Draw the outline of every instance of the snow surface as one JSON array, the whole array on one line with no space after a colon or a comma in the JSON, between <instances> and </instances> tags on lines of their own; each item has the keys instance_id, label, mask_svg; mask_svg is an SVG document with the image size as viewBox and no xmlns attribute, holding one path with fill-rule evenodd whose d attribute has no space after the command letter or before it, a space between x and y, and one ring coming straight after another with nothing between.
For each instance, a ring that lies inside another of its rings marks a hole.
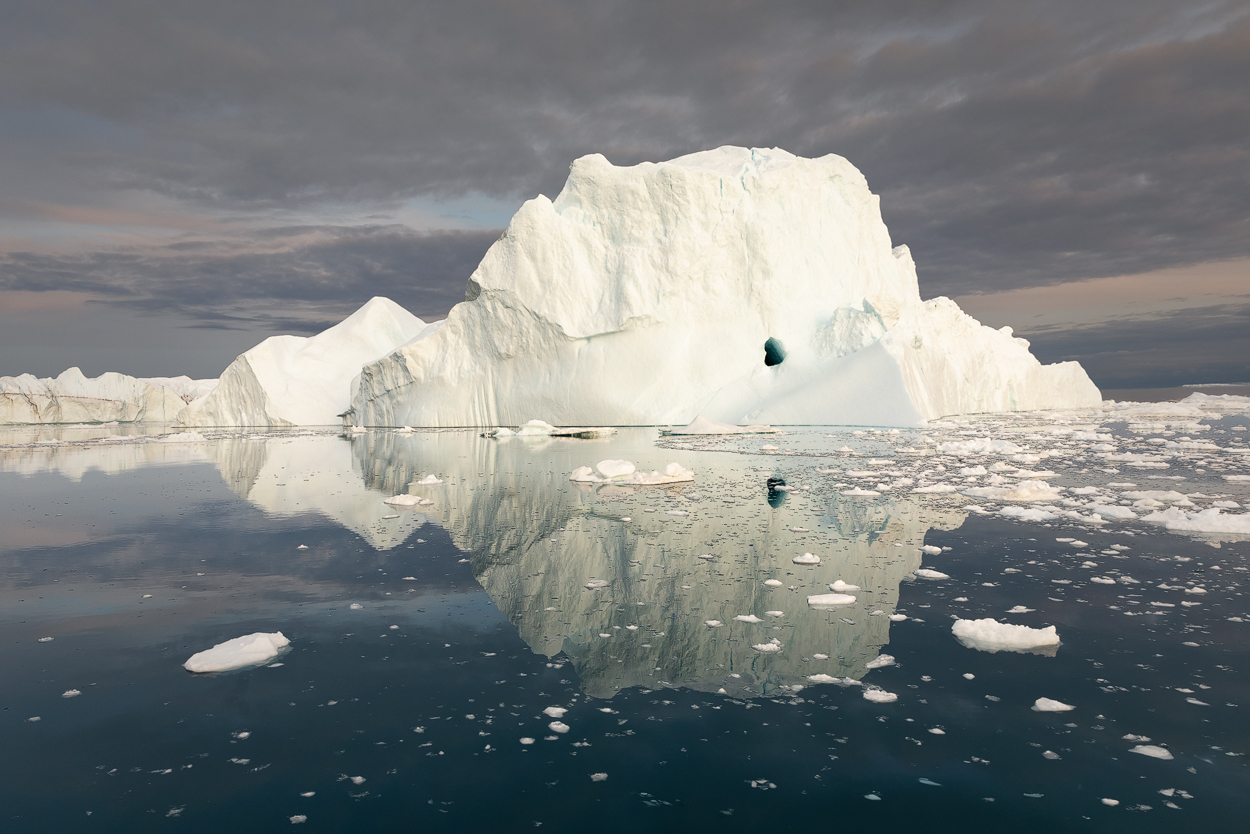
<instances>
[{"instance_id":1,"label":"snow surface","mask_svg":"<svg viewBox=\"0 0 1250 834\"><path fill-rule=\"evenodd\" d=\"M946 298L922 301L909 249L893 245L863 174L840 156L803 159L782 150L724 147L664 162L615 167L598 153L576 160L558 198L537 197L524 204L467 282L466 301L453 308L443 326L364 367L351 405L359 425L510 426L537 412L565 425L683 425L699 416L720 423L917 425L943 414L1099 406L1099 392L1076 363L1041 366L1010 330L983 327ZM786 354L781 364L765 366L765 343L772 338Z\"/></svg>"},{"instance_id":2,"label":"snow surface","mask_svg":"<svg viewBox=\"0 0 1250 834\"><path fill-rule=\"evenodd\" d=\"M197 673L220 672L264 664L278 656L282 649L288 646L290 642L281 632L269 633L257 632L220 643L207 650L192 655L183 665L189 671Z\"/></svg>"},{"instance_id":3,"label":"snow surface","mask_svg":"<svg viewBox=\"0 0 1250 834\"><path fill-rule=\"evenodd\" d=\"M952 625L952 632L961 644L969 648L992 653L1000 651L1028 651L1041 648L1056 647L1060 642L1055 626L1036 628L998 622L990 617L976 620L957 619Z\"/></svg>"},{"instance_id":4,"label":"snow surface","mask_svg":"<svg viewBox=\"0 0 1250 834\"><path fill-rule=\"evenodd\" d=\"M427 324L391 300L376 296L339 324L311 337L272 336L238 357L223 374L214 391L192 402L178 419L183 426L249 426L336 425L347 410L353 394L353 382L365 364L379 359L407 343L426 338L438 330L440 323Z\"/></svg>"}]
</instances>

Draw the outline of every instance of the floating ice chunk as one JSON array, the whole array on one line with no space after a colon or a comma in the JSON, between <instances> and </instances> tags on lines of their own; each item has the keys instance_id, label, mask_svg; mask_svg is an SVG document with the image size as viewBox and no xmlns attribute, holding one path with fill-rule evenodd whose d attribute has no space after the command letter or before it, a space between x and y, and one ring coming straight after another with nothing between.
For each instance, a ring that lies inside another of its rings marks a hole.
<instances>
[{"instance_id":1,"label":"floating ice chunk","mask_svg":"<svg viewBox=\"0 0 1250 834\"><path fill-rule=\"evenodd\" d=\"M307 822L307 815L301 814L296 814L289 817L290 824L301 824Z\"/></svg>"},{"instance_id":2,"label":"floating ice chunk","mask_svg":"<svg viewBox=\"0 0 1250 834\"><path fill-rule=\"evenodd\" d=\"M81 691L77 689L69 689L62 693L61 697L66 699L71 698L77 697L81 695Z\"/></svg>"},{"instance_id":3,"label":"floating ice chunk","mask_svg":"<svg viewBox=\"0 0 1250 834\"><path fill-rule=\"evenodd\" d=\"M942 551L941 547L930 545L923 545L920 549L921 552L927 555L939 555Z\"/></svg>"},{"instance_id":4,"label":"floating ice chunk","mask_svg":"<svg viewBox=\"0 0 1250 834\"><path fill-rule=\"evenodd\" d=\"M523 737L519 739L519 743L523 745L531 745L535 743L535 739L532 737Z\"/></svg>"},{"instance_id":5,"label":"floating ice chunk","mask_svg":"<svg viewBox=\"0 0 1250 834\"><path fill-rule=\"evenodd\" d=\"M784 612L780 611L772 610L774 611L766 611L764 612L766 616L777 618L784 616Z\"/></svg>"},{"instance_id":6,"label":"floating ice chunk","mask_svg":"<svg viewBox=\"0 0 1250 834\"><path fill-rule=\"evenodd\" d=\"M939 571L924 568L920 568L913 572L918 577L931 580L942 580L949 579L950 576Z\"/></svg>"},{"instance_id":7,"label":"floating ice chunk","mask_svg":"<svg viewBox=\"0 0 1250 834\"><path fill-rule=\"evenodd\" d=\"M830 590L839 593L845 593L849 591L861 590L860 586L847 583L840 579L828 585Z\"/></svg>"},{"instance_id":8,"label":"floating ice chunk","mask_svg":"<svg viewBox=\"0 0 1250 834\"><path fill-rule=\"evenodd\" d=\"M958 491L958 488L952 485L939 483L912 489L911 492L915 494L934 494L953 493Z\"/></svg>"},{"instance_id":9,"label":"floating ice chunk","mask_svg":"<svg viewBox=\"0 0 1250 834\"><path fill-rule=\"evenodd\" d=\"M597 590L606 587L611 583L606 580L598 579L591 579L583 586L590 590Z\"/></svg>"},{"instance_id":10,"label":"floating ice chunk","mask_svg":"<svg viewBox=\"0 0 1250 834\"><path fill-rule=\"evenodd\" d=\"M625 460L620 460L606 459L597 463L595 468L604 479L622 478L632 475L636 471L636 467L632 462Z\"/></svg>"},{"instance_id":11,"label":"floating ice chunk","mask_svg":"<svg viewBox=\"0 0 1250 834\"><path fill-rule=\"evenodd\" d=\"M777 446L772 444L766 444L761 447L761 451L770 452L779 450Z\"/></svg>"},{"instance_id":12,"label":"floating ice chunk","mask_svg":"<svg viewBox=\"0 0 1250 834\"><path fill-rule=\"evenodd\" d=\"M937 451L942 454L961 455L996 454L1016 453L1022 451L1021 447L1009 441L985 437L963 441L949 441L938 444Z\"/></svg>"},{"instance_id":13,"label":"floating ice chunk","mask_svg":"<svg viewBox=\"0 0 1250 834\"><path fill-rule=\"evenodd\" d=\"M1174 759L1173 754L1165 748L1154 745L1140 744L1130 748L1129 752L1136 753L1145 756L1162 760L1170 760Z\"/></svg>"},{"instance_id":14,"label":"floating ice chunk","mask_svg":"<svg viewBox=\"0 0 1250 834\"><path fill-rule=\"evenodd\" d=\"M745 615L737 615L734 619L741 622L755 624L762 622L762 619L752 614Z\"/></svg>"},{"instance_id":15,"label":"floating ice chunk","mask_svg":"<svg viewBox=\"0 0 1250 834\"><path fill-rule=\"evenodd\" d=\"M44 643L51 642L56 638L50 636L38 638L37 642Z\"/></svg>"},{"instance_id":16,"label":"floating ice chunk","mask_svg":"<svg viewBox=\"0 0 1250 834\"><path fill-rule=\"evenodd\" d=\"M1022 605L1017 605L1012 608L1007 610L1006 613L1013 614L1031 613L1035 611L1035 609L1028 608Z\"/></svg>"},{"instance_id":17,"label":"floating ice chunk","mask_svg":"<svg viewBox=\"0 0 1250 834\"><path fill-rule=\"evenodd\" d=\"M805 553L792 559L793 564L806 565L814 565L820 563L820 557L811 553Z\"/></svg>"},{"instance_id":18,"label":"floating ice chunk","mask_svg":"<svg viewBox=\"0 0 1250 834\"><path fill-rule=\"evenodd\" d=\"M1114 578L1101 576L1091 576L1090 581L1097 584L1116 584L1116 580Z\"/></svg>"},{"instance_id":19,"label":"floating ice chunk","mask_svg":"<svg viewBox=\"0 0 1250 834\"><path fill-rule=\"evenodd\" d=\"M571 728L569 725L557 720L549 723L548 726L551 731L555 733L562 734L568 733Z\"/></svg>"},{"instance_id":20,"label":"floating ice chunk","mask_svg":"<svg viewBox=\"0 0 1250 834\"><path fill-rule=\"evenodd\" d=\"M816 653L811 656L817 660L827 660L829 656L825 654L820 653Z\"/></svg>"},{"instance_id":21,"label":"floating ice chunk","mask_svg":"<svg viewBox=\"0 0 1250 834\"><path fill-rule=\"evenodd\" d=\"M883 704L896 702L898 698L897 694L888 692L884 690L875 688L865 688L862 694L865 699L875 703Z\"/></svg>"},{"instance_id":22,"label":"floating ice chunk","mask_svg":"<svg viewBox=\"0 0 1250 834\"><path fill-rule=\"evenodd\" d=\"M219 672L265 664L279 655L282 649L291 643L281 632L269 633L257 632L220 643L207 650L194 654L182 665L189 671L197 673Z\"/></svg>"},{"instance_id":23,"label":"floating ice chunk","mask_svg":"<svg viewBox=\"0 0 1250 834\"><path fill-rule=\"evenodd\" d=\"M424 478L413 483L412 485L421 486L429 486L441 484L444 482L433 474L429 474Z\"/></svg>"},{"instance_id":24,"label":"floating ice chunk","mask_svg":"<svg viewBox=\"0 0 1250 834\"><path fill-rule=\"evenodd\" d=\"M1000 651L1028 651L1057 647L1060 642L1055 625L1039 629L1025 626L1002 623L990 618L976 620L957 619L952 625L952 631L957 640L966 647L993 653Z\"/></svg>"},{"instance_id":25,"label":"floating ice chunk","mask_svg":"<svg viewBox=\"0 0 1250 834\"><path fill-rule=\"evenodd\" d=\"M1015 518L1026 521L1047 521L1058 517L1055 514L1039 508L1026 508L1013 506L1009 506L999 510L999 515Z\"/></svg>"},{"instance_id":26,"label":"floating ice chunk","mask_svg":"<svg viewBox=\"0 0 1250 834\"><path fill-rule=\"evenodd\" d=\"M830 683L845 687L850 686L863 686L862 682L853 679L849 677L842 677L832 676L823 673L807 676L807 678L811 683Z\"/></svg>"},{"instance_id":27,"label":"floating ice chunk","mask_svg":"<svg viewBox=\"0 0 1250 834\"><path fill-rule=\"evenodd\" d=\"M350 610L363 610L364 606L359 603L352 603L348 606Z\"/></svg>"},{"instance_id":28,"label":"floating ice chunk","mask_svg":"<svg viewBox=\"0 0 1250 834\"><path fill-rule=\"evenodd\" d=\"M755 644L751 647L763 653L773 653L780 652L783 648L778 638L772 638L769 642L760 644Z\"/></svg>"},{"instance_id":29,"label":"floating ice chunk","mask_svg":"<svg viewBox=\"0 0 1250 834\"><path fill-rule=\"evenodd\" d=\"M604 772L599 772L590 774L590 779L594 782L601 782L607 780L608 774Z\"/></svg>"},{"instance_id":30,"label":"floating ice chunk","mask_svg":"<svg viewBox=\"0 0 1250 834\"><path fill-rule=\"evenodd\" d=\"M555 706L549 706L543 710L543 713L549 717L555 719L561 719L568 711L568 709Z\"/></svg>"},{"instance_id":31,"label":"floating ice chunk","mask_svg":"<svg viewBox=\"0 0 1250 834\"><path fill-rule=\"evenodd\" d=\"M899 622L907 620L908 616L904 614L900 613L894 613L887 616L893 622Z\"/></svg>"},{"instance_id":32,"label":"floating ice chunk","mask_svg":"<svg viewBox=\"0 0 1250 834\"><path fill-rule=\"evenodd\" d=\"M705 621L705 625L711 628L716 628L721 626L724 624L719 620L712 619Z\"/></svg>"},{"instance_id":33,"label":"floating ice chunk","mask_svg":"<svg viewBox=\"0 0 1250 834\"><path fill-rule=\"evenodd\" d=\"M782 581L775 579L769 579L765 580L763 584L769 587L778 587L784 584Z\"/></svg>"},{"instance_id":34,"label":"floating ice chunk","mask_svg":"<svg viewBox=\"0 0 1250 834\"><path fill-rule=\"evenodd\" d=\"M870 497L879 496L880 492L857 487L852 489L840 492L841 496L858 497Z\"/></svg>"},{"instance_id":35,"label":"floating ice chunk","mask_svg":"<svg viewBox=\"0 0 1250 834\"><path fill-rule=\"evenodd\" d=\"M418 496L407 494L402 494L383 499L383 503L394 506L412 507L420 504L422 499Z\"/></svg>"},{"instance_id":36,"label":"floating ice chunk","mask_svg":"<svg viewBox=\"0 0 1250 834\"><path fill-rule=\"evenodd\" d=\"M683 517L691 515L688 511L678 510L669 510L665 514L670 516Z\"/></svg>"},{"instance_id":37,"label":"floating ice chunk","mask_svg":"<svg viewBox=\"0 0 1250 834\"><path fill-rule=\"evenodd\" d=\"M890 666L895 665L896 661L894 656L887 654L882 654L867 663L865 668L873 670Z\"/></svg>"},{"instance_id":38,"label":"floating ice chunk","mask_svg":"<svg viewBox=\"0 0 1250 834\"><path fill-rule=\"evenodd\" d=\"M1103 804L1107 806L1114 807L1119 805L1120 801L1116 799L1110 798L1101 798L1100 801Z\"/></svg>"},{"instance_id":39,"label":"floating ice chunk","mask_svg":"<svg viewBox=\"0 0 1250 834\"><path fill-rule=\"evenodd\" d=\"M711 554L700 554L697 558L704 560L708 560L708 561L712 560L716 557Z\"/></svg>"},{"instance_id":40,"label":"floating ice chunk","mask_svg":"<svg viewBox=\"0 0 1250 834\"><path fill-rule=\"evenodd\" d=\"M944 730L940 728L931 728L927 731L931 734L938 735L944 735L946 734Z\"/></svg>"},{"instance_id":41,"label":"floating ice chunk","mask_svg":"<svg viewBox=\"0 0 1250 834\"><path fill-rule=\"evenodd\" d=\"M830 594L810 595L806 598L809 606L818 607L844 605L850 604L856 602L856 597L852 595L833 593Z\"/></svg>"},{"instance_id":42,"label":"floating ice chunk","mask_svg":"<svg viewBox=\"0 0 1250 834\"><path fill-rule=\"evenodd\" d=\"M1074 710L1075 707L1055 700L1043 697L1039 697L1034 703L1031 709L1038 712L1064 712Z\"/></svg>"},{"instance_id":43,"label":"floating ice chunk","mask_svg":"<svg viewBox=\"0 0 1250 834\"><path fill-rule=\"evenodd\" d=\"M1052 487L1045 480L1023 480L1011 486L999 487L992 486L967 488L962 490L962 494L974 497L992 498L1003 501L1018 501L1033 502L1052 501L1061 497L1060 488Z\"/></svg>"}]
</instances>

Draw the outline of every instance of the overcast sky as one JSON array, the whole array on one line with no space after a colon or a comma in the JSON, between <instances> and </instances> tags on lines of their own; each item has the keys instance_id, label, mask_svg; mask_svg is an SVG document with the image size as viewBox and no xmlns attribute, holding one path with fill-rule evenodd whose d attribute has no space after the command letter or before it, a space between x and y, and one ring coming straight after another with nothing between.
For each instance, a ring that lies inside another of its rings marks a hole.
<instances>
[{"instance_id":1,"label":"overcast sky","mask_svg":"<svg viewBox=\"0 0 1250 834\"><path fill-rule=\"evenodd\" d=\"M423 317L439 317L463 297L464 281L520 203L538 193L556 195L574 158L597 151L619 164L659 160L724 144L781 147L805 156L840 153L866 173L895 241L912 247L925 297L949 295L991 325L1012 324L1044 361L1077 357L1104 388L1250 380L1250 2L833 0L557 2L553 0L212 2L7 0L0 9L0 372L54 375L69 365L147 375L216 376L235 355L270 334L316 332L375 295L387 295Z\"/></svg>"}]
</instances>

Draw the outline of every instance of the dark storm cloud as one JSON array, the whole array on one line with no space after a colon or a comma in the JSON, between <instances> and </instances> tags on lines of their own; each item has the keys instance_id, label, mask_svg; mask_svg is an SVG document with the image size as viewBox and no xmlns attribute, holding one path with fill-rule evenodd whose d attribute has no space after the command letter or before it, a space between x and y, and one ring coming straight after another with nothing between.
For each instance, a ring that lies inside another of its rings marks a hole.
<instances>
[{"instance_id":1,"label":"dark storm cloud","mask_svg":"<svg viewBox=\"0 0 1250 834\"><path fill-rule=\"evenodd\" d=\"M707 0L508 0L215 3L86 1L8 3L0 21L0 215L21 214L23 201L66 204L129 194L158 194L204 214L262 217L265 213L480 194L510 201L559 190L572 158L595 151L622 165L729 144L780 146L804 155L841 154L865 171L896 241L912 245L925 295L964 294L1136 272L1250 254L1250 11L1244 2L1137 0L1094 2ZM210 327L231 326L229 317L273 315L260 299L297 303L354 299L365 285L424 312L455 301L487 238L429 238L382 230L272 252L230 255L193 242L152 252L106 251L72 257L14 255L0 267L5 285L89 289L124 303L192 313Z\"/></svg>"},{"instance_id":2,"label":"dark storm cloud","mask_svg":"<svg viewBox=\"0 0 1250 834\"><path fill-rule=\"evenodd\" d=\"M1077 359L1101 388L1139 388L1177 386L1195 383L1234 383L1250 381L1250 306L1230 304L1184 310L1164 315L1109 321L1077 327L1037 328L1022 334L1031 341L1033 353L1043 362Z\"/></svg>"},{"instance_id":3,"label":"dark storm cloud","mask_svg":"<svg viewBox=\"0 0 1250 834\"><path fill-rule=\"evenodd\" d=\"M67 289L101 296L104 301L151 314L173 314L200 322L199 327L254 330L255 326L290 332L317 332L376 295L388 296L420 316L439 316L464 297L465 281L499 232L455 232L417 233L405 227L339 228L306 227L270 230L257 237L276 238L298 236L298 244L275 251L238 251L239 245L217 243L81 255L16 254L0 258L0 290L33 291ZM302 316L274 314L274 310L308 313Z\"/></svg>"}]
</instances>

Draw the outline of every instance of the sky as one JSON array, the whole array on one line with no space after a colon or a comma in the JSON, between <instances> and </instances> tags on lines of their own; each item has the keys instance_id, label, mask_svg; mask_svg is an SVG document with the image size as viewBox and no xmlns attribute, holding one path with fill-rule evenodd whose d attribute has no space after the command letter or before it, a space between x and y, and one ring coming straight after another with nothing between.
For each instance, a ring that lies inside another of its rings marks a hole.
<instances>
[{"instance_id":1,"label":"sky","mask_svg":"<svg viewBox=\"0 0 1250 834\"><path fill-rule=\"evenodd\" d=\"M1011 325L1044 362L1077 358L1104 389L1250 381L1250 2L838 0L546 0L181 2L177 0L9 0L0 9L0 374L54 375L74 364L87 372L216 377L236 355L273 333L311 334L341 319L373 295L388 296L424 318L439 318L463 297L467 277L524 199L558 193L574 158L595 152L623 166L730 144L845 156L865 173L895 242L911 246L924 298L948 295L988 325Z\"/></svg>"}]
</instances>

